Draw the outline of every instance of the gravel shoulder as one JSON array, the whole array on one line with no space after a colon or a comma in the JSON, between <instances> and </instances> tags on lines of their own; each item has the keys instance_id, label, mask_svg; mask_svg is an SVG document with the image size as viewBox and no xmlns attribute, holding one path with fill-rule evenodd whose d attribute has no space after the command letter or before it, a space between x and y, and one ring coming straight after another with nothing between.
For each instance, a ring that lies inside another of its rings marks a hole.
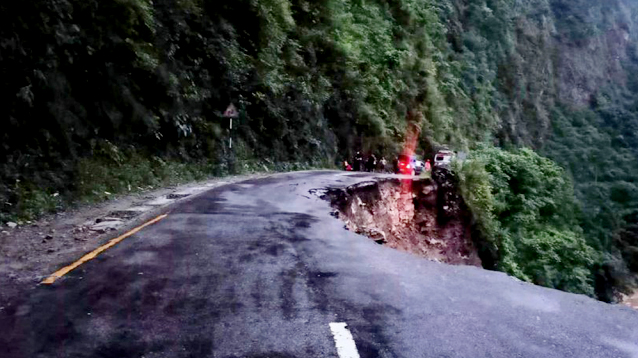
<instances>
[{"instance_id":1,"label":"gravel shoulder","mask_svg":"<svg viewBox=\"0 0 638 358\"><path fill-rule=\"evenodd\" d=\"M0 228L0 304L0 310L4 309L11 298L27 289L34 287L46 277L60 267L77 259L112 238L167 210L169 205L182 200L187 200L203 192L222 185L270 176L274 174L260 173L247 175L218 178L127 195L121 195L111 200L96 204L81 205L72 209L43 217L36 221L12 228L7 226Z\"/></svg>"}]
</instances>

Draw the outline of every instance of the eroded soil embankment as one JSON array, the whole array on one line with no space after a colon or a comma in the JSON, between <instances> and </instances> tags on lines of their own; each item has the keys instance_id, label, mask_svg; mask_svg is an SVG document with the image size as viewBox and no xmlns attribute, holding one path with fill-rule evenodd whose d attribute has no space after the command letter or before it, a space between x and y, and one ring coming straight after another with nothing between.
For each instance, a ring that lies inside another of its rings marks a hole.
<instances>
[{"instance_id":1,"label":"eroded soil embankment","mask_svg":"<svg viewBox=\"0 0 638 358\"><path fill-rule=\"evenodd\" d=\"M471 216L462 199L458 194L455 186L443 176L435 181L430 179L416 180L408 180L390 179L372 182L365 182L343 189L330 189L326 196L336 210L335 214L345 222L347 229L369 237L380 244L426 257L433 260L453 264L481 266L481 261L471 235Z\"/></svg>"}]
</instances>

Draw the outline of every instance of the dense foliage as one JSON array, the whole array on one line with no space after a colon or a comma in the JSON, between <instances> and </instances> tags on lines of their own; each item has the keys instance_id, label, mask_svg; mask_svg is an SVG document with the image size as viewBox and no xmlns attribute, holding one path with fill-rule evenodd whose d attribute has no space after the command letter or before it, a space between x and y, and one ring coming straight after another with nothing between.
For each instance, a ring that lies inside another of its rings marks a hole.
<instances>
[{"instance_id":1,"label":"dense foliage","mask_svg":"<svg viewBox=\"0 0 638 358\"><path fill-rule=\"evenodd\" d=\"M43 189L48 194L77 195L77 184L88 180L78 164L90 159L89 167L98 165L121 167L132 157L159 157L182 161L210 160L216 172L234 171L236 161L291 162L335 162L338 156L347 157L356 149L396 151L410 123L435 140L461 142L473 137L486 138L495 122L483 120L481 111L471 111L455 122L443 96L463 92L458 77L461 65L446 61L445 31L436 2L402 1L389 5L384 2L336 1L252 1L118 0L109 2L66 0L41 0L25 3L1 4L2 95L10 104L2 114L2 186L0 190L3 212L27 212L29 194ZM228 122L220 114L233 101L242 112L233 129L234 149L228 148ZM459 104L471 108L471 100L459 95ZM116 186L125 187L135 183L121 182Z\"/></svg>"},{"instance_id":2,"label":"dense foliage","mask_svg":"<svg viewBox=\"0 0 638 358\"><path fill-rule=\"evenodd\" d=\"M476 151L468 162L459 164L458 168L463 196L473 212L478 213L475 218L479 234L483 236L482 257L485 262L500 270L507 272L523 280L572 292L594 295L594 284L591 272L598 259L593 248L588 246L578 225L577 207L572 184L566 177L563 170L551 161L540 156L528 149L509 152L493 148Z\"/></svg>"},{"instance_id":3,"label":"dense foliage","mask_svg":"<svg viewBox=\"0 0 638 358\"><path fill-rule=\"evenodd\" d=\"M496 266L522 278L553 287L589 293L593 279L598 297L612 299L611 287L629 286L638 267L638 169L635 164L638 156L638 4L629 0L299 0L35 0L0 3L0 93L5 105L0 117L0 221L18 217L33 217L77 199L92 198L141 187L259 168L290 169L312 165L334 165L359 150L395 154L411 134L418 133L419 149L429 156L440 144L464 151L490 144L505 148L527 147L557 162L565 171L527 151L505 153L482 149L463 176L480 195L466 190L466 200L474 207L479 229L501 247L491 247ZM241 110L230 131L222 113L231 101ZM509 189L512 176L525 185ZM581 213L567 219L561 211ZM574 179L575 199L569 178Z\"/></svg>"}]
</instances>

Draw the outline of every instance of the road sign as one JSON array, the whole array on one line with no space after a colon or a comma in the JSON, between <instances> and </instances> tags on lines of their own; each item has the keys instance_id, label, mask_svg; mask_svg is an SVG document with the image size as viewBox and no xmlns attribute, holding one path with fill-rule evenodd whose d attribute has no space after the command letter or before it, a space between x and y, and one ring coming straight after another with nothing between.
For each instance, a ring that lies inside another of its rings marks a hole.
<instances>
[{"instance_id":1,"label":"road sign","mask_svg":"<svg viewBox=\"0 0 638 358\"><path fill-rule=\"evenodd\" d=\"M229 118L229 134L230 136L230 131L232 130L232 126L233 118L237 118L239 114L237 108L233 105L235 104L231 103L224 112L223 115L225 118ZM232 137L229 136L229 146L232 150Z\"/></svg>"},{"instance_id":2,"label":"road sign","mask_svg":"<svg viewBox=\"0 0 638 358\"><path fill-rule=\"evenodd\" d=\"M231 103L227 108L224 113L223 116L227 118L237 118L239 114L237 108Z\"/></svg>"}]
</instances>

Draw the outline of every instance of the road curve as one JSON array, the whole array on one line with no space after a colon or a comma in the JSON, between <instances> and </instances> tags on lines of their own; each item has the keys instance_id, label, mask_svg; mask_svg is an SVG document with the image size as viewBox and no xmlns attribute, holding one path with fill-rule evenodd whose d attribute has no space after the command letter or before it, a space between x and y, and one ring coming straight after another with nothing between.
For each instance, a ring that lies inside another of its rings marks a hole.
<instances>
[{"instance_id":1,"label":"road curve","mask_svg":"<svg viewBox=\"0 0 638 358\"><path fill-rule=\"evenodd\" d=\"M51 285L39 285L16 299L13 306L0 310L0 357L339 357L353 339L359 357L638 357L638 312L622 306L610 305L584 297L522 283L503 274L470 267L448 266L375 244L370 240L345 230L342 222L331 216L328 203L309 193L310 189L348 185L371 179L371 175L321 171L292 173L223 186L171 207L166 218L147 227L74 270ZM337 329L342 329L346 342L336 350Z\"/></svg>"}]
</instances>

